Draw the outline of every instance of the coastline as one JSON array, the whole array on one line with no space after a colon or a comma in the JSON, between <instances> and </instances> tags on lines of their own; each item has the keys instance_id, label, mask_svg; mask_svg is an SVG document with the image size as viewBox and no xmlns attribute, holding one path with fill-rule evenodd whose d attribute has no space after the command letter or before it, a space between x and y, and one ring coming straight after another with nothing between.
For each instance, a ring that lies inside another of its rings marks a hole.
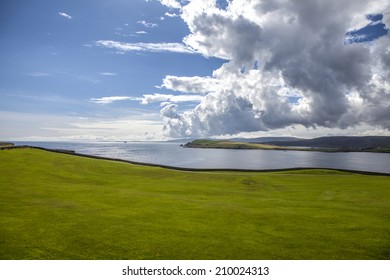
<instances>
[{"instance_id":1,"label":"coastline","mask_svg":"<svg viewBox=\"0 0 390 280\"><path fill-rule=\"evenodd\" d=\"M244 172L253 173L260 172L258 173L277 172L293 171L314 170L312 171L318 170L337 171L363 175L384 176L390 176L390 173L381 172L367 171L344 169L331 168L315 167L299 167L291 168L269 169L248 169L226 168L192 168L180 167L158 164L149 163L127 160L107 157L84 154L78 153L74 151L70 150L58 149L52 149L34 146L26 145L19 146L0 147L0 150L23 149L36 149L45 151L50 152L70 155L94 159L111 161L115 162L119 162L143 166L156 167L173 170L179 171L196 172Z\"/></svg>"}]
</instances>

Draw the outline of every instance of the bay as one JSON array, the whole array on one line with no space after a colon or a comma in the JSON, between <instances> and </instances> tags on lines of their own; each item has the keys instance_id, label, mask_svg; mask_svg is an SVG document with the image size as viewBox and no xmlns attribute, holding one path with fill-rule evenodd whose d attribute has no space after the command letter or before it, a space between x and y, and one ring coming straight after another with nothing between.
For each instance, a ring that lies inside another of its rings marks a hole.
<instances>
[{"instance_id":1,"label":"bay","mask_svg":"<svg viewBox=\"0 0 390 280\"><path fill-rule=\"evenodd\" d=\"M72 150L78 153L126 160L147 163L187 168L214 169L242 169L261 170L295 168L321 168L344 169L351 170L390 173L390 154L382 153L352 152L332 153L309 151L243 150L215 149L204 149L184 148L180 146L180 143L166 142L79 142L81 143L72 142L15 142L16 145L28 145L54 149L63 149Z\"/></svg>"}]
</instances>

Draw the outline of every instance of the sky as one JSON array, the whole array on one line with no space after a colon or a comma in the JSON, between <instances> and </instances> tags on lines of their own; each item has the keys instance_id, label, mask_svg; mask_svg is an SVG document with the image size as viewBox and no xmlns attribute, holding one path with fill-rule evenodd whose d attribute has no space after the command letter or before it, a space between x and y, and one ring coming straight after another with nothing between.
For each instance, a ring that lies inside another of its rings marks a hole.
<instances>
[{"instance_id":1,"label":"sky","mask_svg":"<svg viewBox=\"0 0 390 280\"><path fill-rule=\"evenodd\" d=\"M82 140L103 141L162 140L187 138L284 136L315 137L331 135L390 135L390 2L386 0L217 0L55 0L1 0L0 6L0 140Z\"/></svg>"}]
</instances>

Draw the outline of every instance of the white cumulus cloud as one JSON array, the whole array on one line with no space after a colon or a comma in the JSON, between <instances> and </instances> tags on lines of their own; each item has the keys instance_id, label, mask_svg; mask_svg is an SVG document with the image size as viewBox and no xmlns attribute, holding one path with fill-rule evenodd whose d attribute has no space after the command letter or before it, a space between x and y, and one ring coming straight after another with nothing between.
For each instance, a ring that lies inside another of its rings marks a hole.
<instances>
[{"instance_id":1,"label":"white cumulus cloud","mask_svg":"<svg viewBox=\"0 0 390 280\"><path fill-rule=\"evenodd\" d=\"M64 12L59 12L58 14L63 17L69 19L73 19L71 18L73 17L68 14Z\"/></svg>"},{"instance_id":2,"label":"white cumulus cloud","mask_svg":"<svg viewBox=\"0 0 390 280\"><path fill-rule=\"evenodd\" d=\"M195 93L204 94L218 90L222 81L219 80L212 77L201 77L197 76L189 77L182 77L167 75L163 80L163 82L160 88L165 88L170 90L177 91L185 93Z\"/></svg>"},{"instance_id":3,"label":"white cumulus cloud","mask_svg":"<svg viewBox=\"0 0 390 280\"><path fill-rule=\"evenodd\" d=\"M156 93L154 94L147 94L143 95L143 98L137 98L137 100L140 100L142 105L143 104L157 103L162 103L162 105L169 104L164 102L168 102L178 103L183 102L197 102L197 103L203 100L203 96L199 95L180 95L162 94Z\"/></svg>"},{"instance_id":4,"label":"white cumulus cloud","mask_svg":"<svg viewBox=\"0 0 390 280\"><path fill-rule=\"evenodd\" d=\"M166 12L165 15L165 16L173 18L171 17L178 17L179 15L178 14Z\"/></svg>"},{"instance_id":5,"label":"white cumulus cloud","mask_svg":"<svg viewBox=\"0 0 390 280\"><path fill-rule=\"evenodd\" d=\"M158 0L162 3L161 4L166 6L170 8L176 9L180 9L181 7L181 5L179 1L173 0Z\"/></svg>"},{"instance_id":6,"label":"white cumulus cloud","mask_svg":"<svg viewBox=\"0 0 390 280\"><path fill-rule=\"evenodd\" d=\"M390 38L389 34L369 43L344 44L347 32L366 25L367 14L383 14L383 23L389 24L389 2L381 0L365 1L331 0L327 1L315 0L231 0L226 10L219 9L216 1L193 0L181 6L181 17L189 27L190 32L183 40L183 46L207 57L215 57L229 60L220 68L215 70L210 77L190 77L166 76L161 87L184 93L193 93L205 95L198 106L190 110L180 111L177 104L167 104L161 111L165 124L165 130L168 135L177 137L222 135L271 130L297 126L342 129L363 125L381 127L386 130L390 130Z\"/></svg>"}]
</instances>

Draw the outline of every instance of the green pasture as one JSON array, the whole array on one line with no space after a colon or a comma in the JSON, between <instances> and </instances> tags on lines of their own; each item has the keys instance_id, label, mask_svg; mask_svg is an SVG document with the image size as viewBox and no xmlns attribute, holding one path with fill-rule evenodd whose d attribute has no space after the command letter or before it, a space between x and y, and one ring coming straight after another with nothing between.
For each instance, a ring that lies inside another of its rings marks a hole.
<instances>
[{"instance_id":1,"label":"green pasture","mask_svg":"<svg viewBox=\"0 0 390 280\"><path fill-rule=\"evenodd\" d=\"M390 259L390 177L355 174L335 171L317 170L275 172L195 172L181 171L87 158L32 149L16 149L12 150L0 150L0 259Z\"/></svg>"}]
</instances>

